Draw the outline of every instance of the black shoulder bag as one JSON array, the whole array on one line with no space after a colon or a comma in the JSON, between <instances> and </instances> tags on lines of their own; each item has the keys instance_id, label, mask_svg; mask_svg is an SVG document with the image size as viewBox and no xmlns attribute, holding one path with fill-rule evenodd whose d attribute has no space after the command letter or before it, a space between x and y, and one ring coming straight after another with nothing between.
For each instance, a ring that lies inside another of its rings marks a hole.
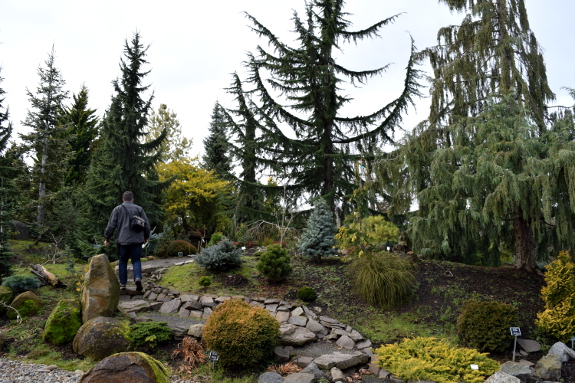
<instances>
[{"instance_id":1,"label":"black shoulder bag","mask_svg":"<svg viewBox=\"0 0 575 383\"><path fill-rule=\"evenodd\" d=\"M137 232L140 232L144 230L145 226L145 220L141 217L139 215L135 215L131 216L130 215L129 211L126 206L122 204L121 206L124 208L130 220L130 225L131 229Z\"/></svg>"}]
</instances>

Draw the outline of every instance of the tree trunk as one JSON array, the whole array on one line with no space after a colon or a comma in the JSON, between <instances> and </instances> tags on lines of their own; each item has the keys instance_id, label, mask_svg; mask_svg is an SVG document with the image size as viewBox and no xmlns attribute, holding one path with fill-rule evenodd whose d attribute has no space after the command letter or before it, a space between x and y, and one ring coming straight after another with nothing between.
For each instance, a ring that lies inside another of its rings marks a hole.
<instances>
[{"instance_id":1,"label":"tree trunk","mask_svg":"<svg viewBox=\"0 0 575 383\"><path fill-rule=\"evenodd\" d=\"M518 215L514 220L515 253L515 268L524 269L528 271L532 271L536 270L535 244L534 242L532 230L528 224L522 216L521 210L519 210Z\"/></svg>"}]
</instances>

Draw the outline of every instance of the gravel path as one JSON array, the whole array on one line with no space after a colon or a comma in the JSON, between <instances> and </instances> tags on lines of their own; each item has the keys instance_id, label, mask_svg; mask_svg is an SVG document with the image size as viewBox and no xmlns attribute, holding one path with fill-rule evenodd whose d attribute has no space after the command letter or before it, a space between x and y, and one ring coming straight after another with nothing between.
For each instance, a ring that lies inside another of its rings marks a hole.
<instances>
[{"instance_id":1,"label":"gravel path","mask_svg":"<svg viewBox=\"0 0 575 383\"><path fill-rule=\"evenodd\" d=\"M6 359L0 358L0 383L75 383L79 382L84 372L73 372L61 369L55 366L49 366L36 364L32 364ZM192 383L198 382L190 379L181 379L177 376L173 376L169 379L171 383Z\"/></svg>"}]
</instances>

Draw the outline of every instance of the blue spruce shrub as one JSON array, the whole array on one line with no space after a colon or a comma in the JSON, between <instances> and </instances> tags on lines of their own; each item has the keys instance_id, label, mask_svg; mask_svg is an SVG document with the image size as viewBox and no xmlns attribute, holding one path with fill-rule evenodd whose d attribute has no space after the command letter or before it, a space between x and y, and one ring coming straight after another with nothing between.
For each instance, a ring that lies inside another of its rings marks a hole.
<instances>
[{"instance_id":1,"label":"blue spruce shrub","mask_svg":"<svg viewBox=\"0 0 575 383\"><path fill-rule=\"evenodd\" d=\"M202 250L196 259L198 265L211 272L223 272L240 267L243 262L242 257L242 251L234 246L230 240L223 240L218 243Z\"/></svg>"},{"instance_id":2,"label":"blue spruce shrub","mask_svg":"<svg viewBox=\"0 0 575 383\"><path fill-rule=\"evenodd\" d=\"M322 199L318 199L314 205L314 209L307 222L306 228L303 231L301 239L297 245L298 250L305 256L319 261L324 257L335 255L337 254L335 235L337 231L336 229L333 215L326 201Z\"/></svg>"},{"instance_id":3,"label":"blue spruce shrub","mask_svg":"<svg viewBox=\"0 0 575 383\"><path fill-rule=\"evenodd\" d=\"M3 286L10 287L13 291L15 295L19 294L26 291L34 290L39 288L41 284L37 277L28 275L15 275L8 277L4 278L2 284Z\"/></svg>"}]
</instances>

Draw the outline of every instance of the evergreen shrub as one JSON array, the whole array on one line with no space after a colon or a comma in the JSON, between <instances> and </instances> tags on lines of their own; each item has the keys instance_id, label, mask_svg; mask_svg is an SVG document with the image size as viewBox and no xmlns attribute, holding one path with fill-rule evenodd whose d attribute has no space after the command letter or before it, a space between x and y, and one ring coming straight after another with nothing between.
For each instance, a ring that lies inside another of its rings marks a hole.
<instances>
[{"instance_id":1,"label":"evergreen shrub","mask_svg":"<svg viewBox=\"0 0 575 383\"><path fill-rule=\"evenodd\" d=\"M8 287L12 289L15 295L19 294L26 291L34 290L40 287L41 284L37 277L29 275L13 275L3 279L2 285Z\"/></svg>"},{"instance_id":2,"label":"evergreen shrub","mask_svg":"<svg viewBox=\"0 0 575 383\"><path fill-rule=\"evenodd\" d=\"M201 287L206 288L210 286L211 284L211 278L208 276L203 276L199 278L198 283Z\"/></svg>"},{"instance_id":3,"label":"evergreen shrub","mask_svg":"<svg viewBox=\"0 0 575 383\"><path fill-rule=\"evenodd\" d=\"M386 221L383 216L370 216L361 220L361 231L359 222L353 222L353 216L348 216L345 221L352 221L348 224L340 227L335 237L337 241L337 246L341 249L353 249L356 251L365 247L372 247L385 245L387 243L397 241L399 230L393 223Z\"/></svg>"},{"instance_id":4,"label":"evergreen shrub","mask_svg":"<svg viewBox=\"0 0 575 383\"><path fill-rule=\"evenodd\" d=\"M568 252L560 252L557 260L548 265L545 277L546 285L541 289L542 298L545 304L545 310L537 315L535 323L543 332L560 340L566 343L575 333L575 277L574 275L575 265L571 257Z\"/></svg>"},{"instance_id":5,"label":"evergreen shrub","mask_svg":"<svg viewBox=\"0 0 575 383\"><path fill-rule=\"evenodd\" d=\"M237 249L229 240L223 240L216 244L202 250L195 260L201 268L202 267L211 272L222 272L239 268L243 262L241 250Z\"/></svg>"},{"instance_id":6,"label":"evergreen shrub","mask_svg":"<svg viewBox=\"0 0 575 383\"><path fill-rule=\"evenodd\" d=\"M168 327L167 322L159 322L151 321L149 322L143 322L135 323L130 325L130 340L135 347L144 347L155 348L158 344L169 341L173 338L173 331Z\"/></svg>"},{"instance_id":7,"label":"evergreen shrub","mask_svg":"<svg viewBox=\"0 0 575 383\"><path fill-rule=\"evenodd\" d=\"M195 254L197 253L197 248L193 245L187 241L183 240L173 240L171 241L162 243L158 248L156 252L156 256L163 258L173 257L177 257L179 252L182 252L184 255Z\"/></svg>"},{"instance_id":8,"label":"evergreen shrub","mask_svg":"<svg viewBox=\"0 0 575 383\"><path fill-rule=\"evenodd\" d=\"M225 238L223 234L219 232L217 232L213 234L212 235L209 242L208 243L207 247L209 247L218 243L224 239Z\"/></svg>"},{"instance_id":9,"label":"evergreen shrub","mask_svg":"<svg viewBox=\"0 0 575 383\"><path fill-rule=\"evenodd\" d=\"M327 203L324 199L318 199L314 205L314 209L307 222L306 226L303 231L301 238L297 245L297 250L307 257L319 261L324 257L332 256L338 254L337 248L335 250L336 241L335 239L336 229L333 215Z\"/></svg>"},{"instance_id":10,"label":"evergreen shrub","mask_svg":"<svg viewBox=\"0 0 575 383\"><path fill-rule=\"evenodd\" d=\"M297 298L305 302L309 302L313 301L317 298L317 294L315 290L312 288L308 286L303 286L305 287L301 287L297 292Z\"/></svg>"},{"instance_id":11,"label":"evergreen shrub","mask_svg":"<svg viewBox=\"0 0 575 383\"><path fill-rule=\"evenodd\" d=\"M249 305L242 301L227 301L217 307L207 320L203 334L203 340L207 348L217 351L220 356L219 362L224 368L233 369L249 368L260 366L273 357L273 350L277 344L279 333L279 322L271 316L267 310Z\"/></svg>"},{"instance_id":12,"label":"evergreen shrub","mask_svg":"<svg viewBox=\"0 0 575 383\"><path fill-rule=\"evenodd\" d=\"M438 383L451 383L455 382L476 383L483 383L487 377L499 370L500 366L498 362L488 358L486 353L480 353L476 350L464 348L458 348L451 345L445 340L431 337L427 338L421 337L411 339L405 338L401 343L383 345L375 351L379 365L405 381L432 381ZM471 363L480 367L476 370L470 368Z\"/></svg>"},{"instance_id":13,"label":"evergreen shrub","mask_svg":"<svg viewBox=\"0 0 575 383\"><path fill-rule=\"evenodd\" d=\"M261 255L259 260L256 265L256 269L270 281L275 282L281 281L291 274L293 270L290 262L290 258L287 250L282 248L280 245L270 245L265 252Z\"/></svg>"},{"instance_id":14,"label":"evergreen shrub","mask_svg":"<svg viewBox=\"0 0 575 383\"><path fill-rule=\"evenodd\" d=\"M412 296L416 280L414 274L417 266L408 260L400 258L390 253L384 252L367 252L356 258L350 265L353 277L352 285L355 292L363 299L370 304L382 308L390 308L395 307L409 300Z\"/></svg>"},{"instance_id":15,"label":"evergreen shrub","mask_svg":"<svg viewBox=\"0 0 575 383\"><path fill-rule=\"evenodd\" d=\"M499 302L486 302L474 300L469 300L464 303L460 314L458 318L456 326L460 340L481 351L495 352L498 351L504 351L510 346L512 339L508 328L518 326L518 310L514 306Z\"/></svg>"}]
</instances>

